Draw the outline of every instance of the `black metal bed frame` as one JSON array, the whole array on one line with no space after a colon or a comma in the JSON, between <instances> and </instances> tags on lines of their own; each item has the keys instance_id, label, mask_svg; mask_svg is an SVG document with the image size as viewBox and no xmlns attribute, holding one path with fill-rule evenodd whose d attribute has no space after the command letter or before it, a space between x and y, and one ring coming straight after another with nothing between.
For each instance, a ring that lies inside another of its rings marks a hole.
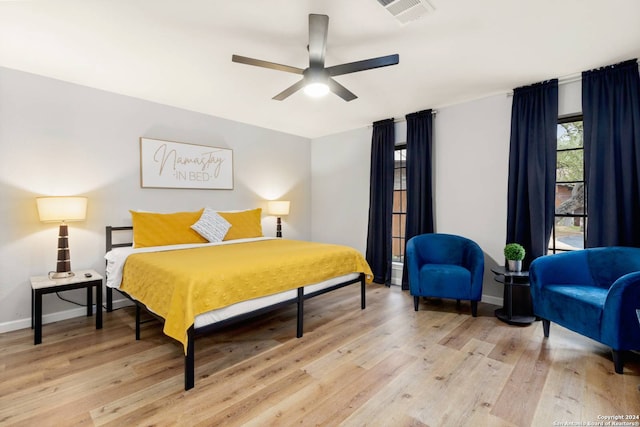
<instances>
[{"instance_id":1,"label":"black metal bed frame","mask_svg":"<svg viewBox=\"0 0 640 427\"><path fill-rule=\"evenodd\" d=\"M361 309L366 309L365 286L365 273L360 273L359 277L313 292L305 294L304 287L298 287L296 297L278 303L207 325L196 329L193 324L187 331L187 351L185 357L185 370L184 374L185 384L185 391L193 388L195 384L195 336L211 333L237 323L283 307L293 303L297 304L296 338L303 337L304 300L309 299L352 284L361 283ZM142 308L163 323L164 319L151 311L142 303L133 298L125 292L118 289L118 291L133 302L136 308L135 333L136 340L140 340L141 312ZM122 243L113 243L113 233L121 231L131 231L133 226L106 226L106 251L119 247L127 247L132 246L132 242ZM106 287L106 298L107 312L111 312L113 308L113 288Z\"/></svg>"}]
</instances>

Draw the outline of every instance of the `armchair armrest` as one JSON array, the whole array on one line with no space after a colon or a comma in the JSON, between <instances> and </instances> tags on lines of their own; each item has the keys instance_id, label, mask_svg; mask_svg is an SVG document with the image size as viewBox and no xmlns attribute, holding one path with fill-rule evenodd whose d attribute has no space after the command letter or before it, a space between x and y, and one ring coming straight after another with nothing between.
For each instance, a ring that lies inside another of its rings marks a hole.
<instances>
[{"instance_id":1,"label":"armchair armrest","mask_svg":"<svg viewBox=\"0 0 640 427\"><path fill-rule=\"evenodd\" d=\"M472 241L469 241L465 251L463 262L465 268L469 269L471 276L471 294L474 299L480 300L483 286L484 270L484 253L478 244Z\"/></svg>"},{"instance_id":2,"label":"armchair armrest","mask_svg":"<svg viewBox=\"0 0 640 427\"><path fill-rule=\"evenodd\" d=\"M640 326L636 314L636 309L640 309L640 271L627 274L615 281L608 292L604 307L601 328L602 342L617 350L637 349L640 348Z\"/></svg>"}]
</instances>

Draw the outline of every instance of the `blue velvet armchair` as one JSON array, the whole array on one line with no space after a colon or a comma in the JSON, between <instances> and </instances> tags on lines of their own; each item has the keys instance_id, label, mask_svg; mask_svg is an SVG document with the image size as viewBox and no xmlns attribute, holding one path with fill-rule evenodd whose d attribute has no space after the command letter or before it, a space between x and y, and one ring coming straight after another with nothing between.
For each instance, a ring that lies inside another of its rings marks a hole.
<instances>
[{"instance_id":1,"label":"blue velvet armchair","mask_svg":"<svg viewBox=\"0 0 640 427\"><path fill-rule=\"evenodd\" d=\"M530 275L531 291L534 313L542 319L545 338L549 336L550 322L554 322L566 328L611 347L615 371L620 374L623 372L624 352L630 350L640 350L640 328L635 309L640 308L640 248L620 247L589 248L588 249L544 256L533 261L530 267Z\"/></svg>"},{"instance_id":2,"label":"blue velvet armchair","mask_svg":"<svg viewBox=\"0 0 640 427\"><path fill-rule=\"evenodd\" d=\"M477 302L481 299L484 269L484 256L480 247L473 241L467 238L455 235L438 233L416 235L407 242L406 255L410 293L414 298L414 310L418 312L419 297L432 297L471 301L471 309L473 318L477 316Z\"/></svg>"}]
</instances>

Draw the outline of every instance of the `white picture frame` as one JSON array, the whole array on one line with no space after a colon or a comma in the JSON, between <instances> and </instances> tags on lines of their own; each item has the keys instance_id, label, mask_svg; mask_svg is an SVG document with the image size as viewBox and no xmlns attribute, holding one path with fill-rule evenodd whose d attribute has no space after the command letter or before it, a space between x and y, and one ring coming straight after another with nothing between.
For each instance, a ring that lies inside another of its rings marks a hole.
<instances>
[{"instance_id":1,"label":"white picture frame","mask_svg":"<svg viewBox=\"0 0 640 427\"><path fill-rule=\"evenodd\" d=\"M142 188L171 188L194 189L233 189L233 150L225 148L140 137L140 175Z\"/></svg>"}]
</instances>

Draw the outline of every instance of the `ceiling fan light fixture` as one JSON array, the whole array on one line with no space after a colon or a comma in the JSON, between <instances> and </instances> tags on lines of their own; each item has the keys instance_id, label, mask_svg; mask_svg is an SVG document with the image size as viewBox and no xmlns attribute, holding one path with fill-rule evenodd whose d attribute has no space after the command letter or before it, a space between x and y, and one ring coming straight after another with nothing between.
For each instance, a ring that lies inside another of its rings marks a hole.
<instances>
[{"instance_id":1,"label":"ceiling fan light fixture","mask_svg":"<svg viewBox=\"0 0 640 427\"><path fill-rule=\"evenodd\" d=\"M354 100L357 96L339 83L332 77L398 64L400 55L396 54L325 67L325 60L326 44L329 18L325 15L309 14L309 43L307 47L309 54L309 66L305 69L290 66L237 55L232 55L233 62L262 67L302 75L301 79L273 97L274 100L282 101L301 89L308 95L312 97L320 97L332 92L347 102Z\"/></svg>"},{"instance_id":2,"label":"ceiling fan light fixture","mask_svg":"<svg viewBox=\"0 0 640 427\"><path fill-rule=\"evenodd\" d=\"M308 84L304 87L304 91L308 96L315 97L321 97L326 95L329 91L328 85L322 82L313 82Z\"/></svg>"}]
</instances>

